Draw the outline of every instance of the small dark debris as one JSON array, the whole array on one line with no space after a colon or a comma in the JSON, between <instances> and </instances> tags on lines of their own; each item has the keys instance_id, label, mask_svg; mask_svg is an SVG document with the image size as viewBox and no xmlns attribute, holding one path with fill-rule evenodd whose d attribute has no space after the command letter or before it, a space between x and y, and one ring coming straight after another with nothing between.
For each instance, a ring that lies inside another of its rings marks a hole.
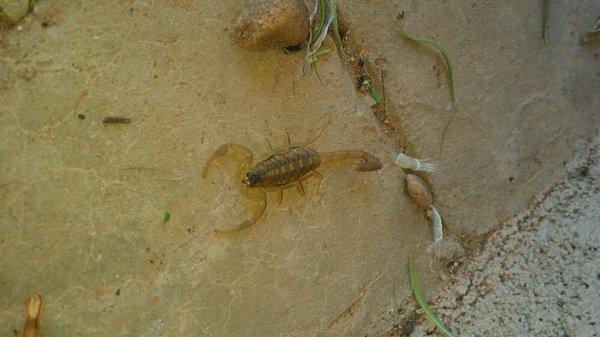
<instances>
[{"instance_id":1,"label":"small dark debris","mask_svg":"<svg viewBox=\"0 0 600 337\"><path fill-rule=\"evenodd\" d=\"M363 59L359 57L357 61L357 66L361 68L364 66L364 63Z\"/></svg>"},{"instance_id":2,"label":"small dark debris","mask_svg":"<svg viewBox=\"0 0 600 337\"><path fill-rule=\"evenodd\" d=\"M414 323L413 319L409 319L403 324L402 329L404 335L409 336L413 333L414 329Z\"/></svg>"},{"instance_id":3,"label":"small dark debris","mask_svg":"<svg viewBox=\"0 0 600 337\"><path fill-rule=\"evenodd\" d=\"M45 21L41 23L41 25L43 28L47 28L49 25L49 23Z\"/></svg>"},{"instance_id":4,"label":"small dark debris","mask_svg":"<svg viewBox=\"0 0 600 337\"><path fill-rule=\"evenodd\" d=\"M398 18L399 20L404 18L405 12L403 9L397 16L397 20Z\"/></svg>"},{"instance_id":5,"label":"small dark debris","mask_svg":"<svg viewBox=\"0 0 600 337\"><path fill-rule=\"evenodd\" d=\"M339 22L338 23L338 28L340 36L340 37L342 40L346 38L349 30L348 29L346 25L341 21Z\"/></svg>"},{"instance_id":6,"label":"small dark debris","mask_svg":"<svg viewBox=\"0 0 600 337\"><path fill-rule=\"evenodd\" d=\"M154 264L154 260L150 260L150 263L153 264Z\"/></svg>"},{"instance_id":7,"label":"small dark debris","mask_svg":"<svg viewBox=\"0 0 600 337\"><path fill-rule=\"evenodd\" d=\"M284 47L283 50L284 54L293 54L298 52L302 50L302 44L297 44L299 45Z\"/></svg>"},{"instance_id":8,"label":"small dark debris","mask_svg":"<svg viewBox=\"0 0 600 337\"><path fill-rule=\"evenodd\" d=\"M513 178L512 176L507 179L511 182L515 181L514 180L514 176Z\"/></svg>"},{"instance_id":9,"label":"small dark debris","mask_svg":"<svg viewBox=\"0 0 600 337\"><path fill-rule=\"evenodd\" d=\"M371 85L371 80L369 76L365 75L358 77L356 84L356 88L360 90L362 92L367 92L369 89Z\"/></svg>"},{"instance_id":10,"label":"small dark debris","mask_svg":"<svg viewBox=\"0 0 600 337\"><path fill-rule=\"evenodd\" d=\"M81 120L85 120L86 116L82 114L78 114L78 116L77 117Z\"/></svg>"},{"instance_id":11,"label":"small dark debris","mask_svg":"<svg viewBox=\"0 0 600 337\"><path fill-rule=\"evenodd\" d=\"M191 235L192 231L191 228L187 228L188 233L190 233Z\"/></svg>"},{"instance_id":12,"label":"small dark debris","mask_svg":"<svg viewBox=\"0 0 600 337\"><path fill-rule=\"evenodd\" d=\"M14 335L18 335L18 330L14 329L12 331Z\"/></svg>"},{"instance_id":13,"label":"small dark debris","mask_svg":"<svg viewBox=\"0 0 600 337\"><path fill-rule=\"evenodd\" d=\"M121 292L120 288L119 288L115 291L115 295L118 296L119 296Z\"/></svg>"},{"instance_id":14,"label":"small dark debris","mask_svg":"<svg viewBox=\"0 0 600 337\"><path fill-rule=\"evenodd\" d=\"M131 119L126 117L116 116L112 116L110 117L105 117L103 120L103 124L127 124L131 123Z\"/></svg>"}]
</instances>

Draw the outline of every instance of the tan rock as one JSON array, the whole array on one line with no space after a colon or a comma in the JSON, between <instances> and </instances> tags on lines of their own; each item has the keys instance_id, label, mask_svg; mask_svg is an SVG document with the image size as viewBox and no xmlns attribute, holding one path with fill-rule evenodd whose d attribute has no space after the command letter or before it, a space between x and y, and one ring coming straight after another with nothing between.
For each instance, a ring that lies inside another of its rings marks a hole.
<instances>
[{"instance_id":1,"label":"tan rock","mask_svg":"<svg viewBox=\"0 0 600 337\"><path fill-rule=\"evenodd\" d=\"M254 51L260 51L297 45L303 42L307 39L309 33L308 14L304 3L300 0L259 0L250 2L240 15L236 24L236 43L246 49Z\"/></svg>"}]
</instances>

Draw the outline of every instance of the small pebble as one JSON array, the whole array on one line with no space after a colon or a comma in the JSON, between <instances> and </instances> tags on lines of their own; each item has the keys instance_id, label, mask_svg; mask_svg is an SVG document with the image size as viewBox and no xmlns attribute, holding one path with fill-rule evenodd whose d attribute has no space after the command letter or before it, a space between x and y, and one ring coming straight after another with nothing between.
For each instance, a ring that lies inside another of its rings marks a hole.
<instances>
[{"instance_id":1,"label":"small pebble","mask_svg":"<svg viewBox=\"0 0 600 337\"><path fill-rule=\"evenodd\" d=\"M299 0L251 0L247 7L243 10L238 19L235 27L236 43L240 46L248 50L255 51L262 51L299 45L305 41L308 37L309 32L308 13L303 1Z\"/></svg>"},{"instance_id":2,"label":"small pebble","mask_svg":"<svg viewBox=\"0 0 600 337\"><path fill-rule=\"evenodd\" d=\"M403 325L402 328L402 332L403 332L405 336L410 336L414 331L414 322L412 319L408 319Z\"/></svg>"}]
</instances>

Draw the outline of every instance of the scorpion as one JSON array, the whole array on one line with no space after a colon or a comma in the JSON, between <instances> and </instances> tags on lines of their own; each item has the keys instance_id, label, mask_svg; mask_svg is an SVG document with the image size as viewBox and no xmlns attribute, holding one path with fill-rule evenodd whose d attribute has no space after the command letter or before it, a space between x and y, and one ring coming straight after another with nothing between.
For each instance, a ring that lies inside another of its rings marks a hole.
<instances>
[{"instance_id":1,"label":"scorpion","mask_svg":"<svg viewBox=\"0 0 600 337\"><path fill-rule=\"evenodd\" d=\"M286 133L287 141L284 147L273 150L269 142L267 141L270 154L266 159L259 161L253 165L253 152L245 146L233 143L226 143L220 146L207 161L204 167L202 177L206 178L210 166L217 158L231 154L240 156L241 160L236 173L236 179L242 191L243 196L247 199L258 204L254 210L251 218L230 229L215 229L216 233L230 233L240 231L252 226L263 216L267 203L266 192L277 192L280 206L283 199L283 190L290 188L296 188L300 195L299 201L306 194L302 182L311 177L316 177L319 181L319 187L323 177L317 170L322 164L342 161L351 163L355 171L362 172L376 171L382 168L380 160L371 154L361 150L348 150L328 152L318 152L308 146L319 138L322 128L317 137L310 141L299 145L291 145L289 134Z\"/></svg>"}]
</instances>

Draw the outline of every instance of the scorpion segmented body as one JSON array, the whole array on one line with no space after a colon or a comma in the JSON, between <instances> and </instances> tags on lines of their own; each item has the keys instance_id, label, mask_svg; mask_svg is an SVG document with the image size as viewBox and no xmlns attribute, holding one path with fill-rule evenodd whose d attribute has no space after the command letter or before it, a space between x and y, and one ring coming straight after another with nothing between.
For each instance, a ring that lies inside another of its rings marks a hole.
<instances>
[{"instance_id":1,"label":"scorpion segmented body","mask_svg":"<svg viewBox=\"0 0 600 337\"><path fill-rule=\"evenodd\" d=\"M321 159L318 153L314 149L296 146L291 148L285 153L275 154L257 164L249 170L245 177L244 182L248 187L278 187L288 185L292 183L300 181L303 176L315 170L321 163Z\"/></svg>"},{"instance_id":2,"label":"scorpion segmented body","mask_svg":"<svg viewBox=\"0 0 600 337\"><path fill-rule=\"evenodd\" d=\"M381 162L368 152L356 150L320 153L313 149L305 146L313 142L298 146L290 146L288 137L288 145L282 150L276 151L267 158L253 165L253 154L249 149L241 145L230 143L225 144L218 148L208 160L203 171L203 178L207 175L208 169L214 160L229 153L240 155L243 159L238 168L237 177L245 197L259 205L253 213L253 217L243 222L233 229L221 230L215 230L219 232L235 232L250 227L262 217L266 207L266 191L279 191L279 200L281 204L284 189L295 187L302 196L304 196L303 180L314 176L321 180L323 176L315 170L324 163L340 161L346 161L353 165L355 171L364 172L379 170L382 166Z\"/></svg>"}]
</instances>

